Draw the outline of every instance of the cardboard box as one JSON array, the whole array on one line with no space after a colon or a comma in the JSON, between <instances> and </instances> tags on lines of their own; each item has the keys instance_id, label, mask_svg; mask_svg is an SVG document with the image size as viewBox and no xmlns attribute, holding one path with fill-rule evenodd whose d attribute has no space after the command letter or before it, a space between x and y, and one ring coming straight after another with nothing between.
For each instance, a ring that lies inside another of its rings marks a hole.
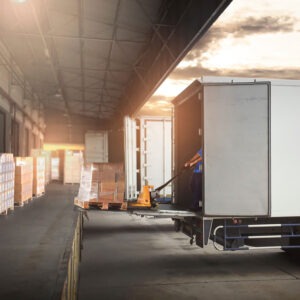
<instances>
[{"instance_id":1,"label":"cardboard box","mask_svg":"<svg viewBox=\"0 0 300 300\"><path fill-rule=\"evenodd\" d=\"M21 205L23 202L31 198L32 197L33 181L33 158L31 157L17 157L15 158L16 170L15 175L14 198L14 203Z\"/></svg>"},{"instance_id":2,"label":"cardboard box","mask_svg":"<svg viewBox=\"0 0 300 300\"><path fill-rule=\"evenodd\" d=\"M109 181L105 182L106 181L99 183L99 192L111 192L116 191L117 183L113 181Z\"/></svg>"},{"instance_id":3,"label":"cardboard box","mask_svg":"<svg viewBox=\"0 0 300 300\"><path fill-rule=\"evenodd\" d=\"M14 181L15 165L13 157L13 155L9 153L0 153L0 213L6 213L8 209L13 209L14 205Z\"/></svg>"},{"instance_id":4,"label":"cardboard box","mask_svg":"<svg viewBox=\"0 0 300 300\"><path fill-rule=\"evenodd\" d=\"M117 192L115 195L115 201L119 203L123 202L124 200L124 192Z\"/></svg>"},{"instance_id":5,"label":"cardboard box","mask_svg":"<svg viewBox=\"0 0 300 300\"><path fill-rule=\"evenodd\" d=\"M81 178L81 174L83 162L83 157L82 152L78 151L73 151L67 150L65 151L64 164L64 183L80 183Z\"/></svg>"},{"instance_id":6,"label":"cardboard box","mask_svg":"<svg viewBox=\"0 0 300 300\"><path fill-rule=\"evenodd\" d=\"M45 184L48 184L51 180L51 151L47 151L42 149L32 149L31 154L32 157L44 157L45 161Z\"/></svg>"},{"instance_id":7,"label":"cardboard box","mask_svg":"<svg viewBox=\"0 0 300 300\"><path fill-rule=\"evenodd\" d=\"M97 163L91 165L87 165L83 170L84 176L81 176L80 188L79 189L78 198L86 198L86 196L90 197L90 202L98 202L103 204L103 207L108 208L108 204L116 204L114 203L122 204L124 200L124 191L125 187L124 178L124 171L123 164Z\"/></svg>"},{"instance_id":8,"label":"cardboard box","mask_svg":"<svg viewBox=\"0 0 300 300\"><path fill-rule=\"evenodd\" d=\"M98 193L98 197L97 201L100 202L115 202L115 192L113 191L109 192L100 192Z\"/></svg>"},{"instance_id":9,"label":"cardboard box","mask_svg":"<svg viewBox=\"0 0 300 300\"><path fill-rule=\"evenodd\" d=\"M33 192L32 190L33 195L38 196L45 192L45 168L46 166L45 161L45 157L41 156L37 157L34 157L33 160Z\"/></svg>"}]
</instances>

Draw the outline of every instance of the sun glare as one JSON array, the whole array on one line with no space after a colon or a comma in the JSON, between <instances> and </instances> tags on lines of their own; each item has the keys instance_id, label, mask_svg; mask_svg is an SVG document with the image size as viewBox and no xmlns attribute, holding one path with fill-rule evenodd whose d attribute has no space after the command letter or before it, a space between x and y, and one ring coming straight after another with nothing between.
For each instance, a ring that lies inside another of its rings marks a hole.
<instances>
[{"instance_id":1,"label":"sun glare","mask_svg":"<svg viewBox=\"0 0 300 300\"><path fill-rule=\"evenodd\" d=\"M10 0L14 3L21 4L27 2L27 0Z\"/></svg>"},{"instance_id":2,"label":"sun glare","mask_svg":"<svg viewBox=\"0 0 300 300\"><path fill-rule=\"evenodd\" d=\"M228 7L204 37L178 65L170 75L156 91L150 102L152 102L151 109L156 109L160 106L160 102L156 102L157 96L163 96L171 100L186 88L194 80L202 76L229 76L236 71L244 77L252 77L253 70L259 71L260 77L283 76L282 70L287 70L285 77L297 79L300 75L300 31L300 0L254 0L250 1L240 0L235 0Z\"/></svg>"},{"instance_id":3,"label":"sun glare","mask_svg":"<svg viewBox=\"0 0 300 300\"><path fill-rule=\"evenodd\" d=\"M300 50L299 33L280 34L261 34L254 35L240 39L227 38L220 41L218 48L212 51L204 53L201 58L201 65L206 68L211 70L228 69L236 69L234 70L257 68L263 69L290 68L300 68L300 62L299 56ZM290 53L283 60L282 58L284 53ZM292 40L293 42L293 47L289 47Z\"/></svg>"},{"instance_id":4,"label":"sun glare","mask_svg":"<svg viewBox=\"0 0 300 300\"><path fill-rule=\"evenodd\" d=\"M169 78L163 82L163 83L156 91L154 94L154 96L158 96L156 95L170 97L172 98L179 94L182 90L184 90L187 85L190 82L187 80L173 80Z\"/></svg>"}]
</instances>

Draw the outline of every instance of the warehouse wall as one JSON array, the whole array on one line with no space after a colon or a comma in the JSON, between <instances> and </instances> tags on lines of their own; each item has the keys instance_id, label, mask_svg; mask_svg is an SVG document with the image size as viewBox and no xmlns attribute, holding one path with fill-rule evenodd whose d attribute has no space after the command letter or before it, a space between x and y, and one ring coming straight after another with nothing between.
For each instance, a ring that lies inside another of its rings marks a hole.
<instances>
[{"instance_id":1,"label":"warehouse wall","mask_svg":"<svg viewBox=\"0 0 300 300\"><path fill-rule=\"evenodd\" d=\"M8 153L12 151L13 149L12 142L14 137L13 136L17 132L13 132L12 125L12 120L16 121L19 127L19 134L17 139L18 143L18 147L17 148L19 149L18 153L14 153L17 155L26 155L29 150L25 149L25 128L27 128L29 132L29 136L30 138L32 134L33 127L30 121L28 121L22 117L21 117L14 119L10 110L5 109L8 107L5 104L5 100L2 96L0 102L0 110L4 115L5 121L5 125L3 129L0 130L4 130L4 147L0 150ZM30 146L28 147L33 147L32 141L31 137L28 144Z\"/></svg>"},{"instance_id":2,"label":"warehouse wall","mask_svg":"<svg viewBox=\"0 0 300 300\"><path fill-rule=\"evenodd\" d=\"M5 146L6 144L5 152L6 152L10 153L11 151L11 147L12 149L11 144L11 118L9 116L9 112L6 112L6 125L5 132L6 130L5 141Z\"/></svg>"},{"instance_id":3,"label":"warehouse wall","mask_svg":"<svg viewBox=\"0 0 300 300\"><path fill-rule=\"evenodd\" d=\"M45 133L45 143L59 143L80 144L84 144L84 137L86 132L90 130L105 130L109 124L94 118L90 118L81 116L73 115L69 117L64 116L63 112L54 110L47 110L46 121L47 126Z\"/></svg>"},{"instance_id":4,"label":"warehouse wall","mask_svg":"<svg viewBox=\"0 0 300 300\"><path fill-rule=\"evenodd\" d=\"M112 130L108 130L108 142L109 158L109 162L114 163L124 162L124 130L122 129L116 129Z\"/></svg>"},{"instance_id":5,"label":"warehouse wall","mask_svg":"<svg viewBox=\"0 0 300 300\"><path fill-rule=\"evenodd\" d=\"M38 99L26 80L24 75L3 43L0 42L0 110L5 114L5 122L4 135L5 137L4 142L5 146L0 149L1 152L12 152L16 155L25 155L30 153L30 148L35 146L33 143L33 132L38 138L39 144L43 143L45 124L43 116L43 107L39 99ZM26 141L25 136L25 127L28 131L29 141ZM25 145L28 145L28 149L25 149ZM26 85L26 93L24 88Z\"/></svg>"},{"instance_id":6,"label":"warehouse wall","mask_svg":"<svg viewBox=\"0 0 300 300\"><path fill-rule=\"evenodd\" d=\"M6 152L10 150L9 135L8 133L10 133L10 125L9 114L10 106L8 101L0 95L0 110L1 112L4 116L4 128L0 129L3 130L4 130L4 139L2 142L2 149L0 149L0 151L6 151ZM4 142L4 147L3 145ZM0 78L1 80L1 76Z\"/></svg>"},{"instance_id":7,"label":"warehouse wall","mask_svg":"<svg viewBox=\"0 0 300 300\"><path fill-rule=\"evenodd\" d=\"M22 156L30 154L31 149L42 143L44 138L43 130L45 126L43 115L43 108L32 91L31 96L27 95L25 100L25 92L23 87L17 83L17 81L24 82L24 78L21 72L16 65L10 66L5 65L0 58L0 110L4 115L5 120L4 133L4 146L0 151L9 153L13 152L15 156L18 155ZM9 55L3 50L3 46L0 42L0 48L1 54ZM26 130L27 128L29 140L26 142ZM36 137L36 143L34 143L34 134ZM35 109L39 105L39 110ZM14 75L12 75L12 70L14 71Z\"/></svg>"}]
</instances>

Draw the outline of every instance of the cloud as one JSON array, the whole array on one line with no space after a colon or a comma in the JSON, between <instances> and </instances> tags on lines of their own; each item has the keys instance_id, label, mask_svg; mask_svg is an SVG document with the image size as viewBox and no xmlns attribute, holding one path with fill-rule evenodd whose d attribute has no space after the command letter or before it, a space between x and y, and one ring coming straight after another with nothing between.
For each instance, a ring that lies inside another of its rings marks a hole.
<instances>
[{"instance_id":1,"label":"cloud","mask_svg":"<svg viewBox=\"0 0 300 300\"><path fill-rule=\"evenodd\" d=\"M250 69L223 69L213 70L205 68L200 65L196 67L189 67L182 69L178 69L170 75L170 79L175 80L183 80L183 79L191 81L202 76L214 76L237 77L241 77L270 78L291 79L295 79L300 80L300 70L295 68L295 69L278 68L270 69L248 68Z\"/></svg>"},{"instance_id":2,"label":"cloud","mask_svg":"<svg viewBox=\"0 0 300 300\"><path fill-rule=\"evenodd\" d=\"M217 75L221 72L214 70L206 69L199 65L200 66L181 68L176 70L170 75L170 79L175 80L192 80L196 78L198 78L204 75L215 76L219 76Z\"/></svg>"},{"instance_id":3,"label":"cloud","mask_svg":"<svg viewBox=\"0 0 300 300\"><path fill-rule=\"evenodd\" d=\"M289 32L294 31L294 24L298 21L294 18L289 16L281 16L279 17L269 16L259 18L251 17L244 19L240 22L233 23L226 26L226 32L231 33L237 37L253 34L275 33L282 32Z\"/></svg>"},{"instance_id":4,"label":"cloud","mask_svg":"<svg viewBox=\"0 0 300 300\"><path fill-rule=\"evenodd\" d=\"M247 74L247 77L266 78L290 79L299 80L300 78L300 70L296 69L268 69L270 70L264 69L251 69L249 70L239 70L229 71L223 72L225 73L220 76L230 76L245 77L245 74Z\"/></svg>"},{"instance_id":5,"label":"cloud","mask_svg":"<svg viewBox=\"0 0 300 300\"><path fill-rule=\"evenodd\" d=\"M195 59L199 59L200 56L207 51L211 51L219 47L220 40L229 36L236 38L242 38L246 36L252 35L272 33L286 33L295 31L295 25L298 21L296 18L288 16L267 16L259 18L250 17L229 23L222 24L222 22L218 22L213 26L210 29L206 34L194 47L186 56L184 60L191 61Z\"/></svg>"},{"instance_id":6,"label":"cloud","mask_svg":"<svg viewBox=\"0 0 300 300\"><path fill-rule=\"evenodd\" d=\"M300 47L299 38L300 12L290 13L281 2L275 10L268 10L271 4L264 4L263 9L257 10L258 9L251 10L252 4L249 7L241 5L236 5L236 10L228 11L226 16L221 16L217 21L200 40L173 71L160 89L160 93L159 98L162 99L162 95L167 95L166 99L171 99L170 87L181 84L186 87L194 80L203 76L234 77L263 78L300 79L300 70L298 60ZM246 2L240 0L239 4L245 4ZM151 101L155 101L152 96Z\"/></svg>"},{"instance_id":7,"label":"cloud","mask_svg":"<svg viewBox=\"0 0 300 300\"><path fill-rule=\"evenodd\" d=\"M178 80L192 80L204 75L213 76L235 76L283 78L296 79L300 78L298 69L292 69L288 67L285 69L280 66L275 67L278 62L274 61L274 67L268 66L252 68L248 68L244 66L235 70L234 63L229 70L225 70L220 67L210 68L204 65L207 60L207 53L211 56L217 54L224 53L223 44L220 42L230 38L235 48L239 45L247 47L248 51L253 50L246 44L250 41L249 37L253 37L257 43L262 43L266 38L262 35L274 34L274 38L273 43L276 38L276 34L289 34L293 32L297 32L296 26L299 22L298 18L286 15L280 16L265 16L259 17L249 16L245 18L234 15L226 21L218 20L210 29L207 33L194 47L186 56L176 69L171 73L170 78ZM256 54L252 52L248 59L253 62L253 58L258 57L255 61L259 61L262 51ZM234 62L238 59L232 52L223 57L229 59ZM266 45L257 45L257 51L261 47L266 48ZM256 37L261 35L261 40ZM266 58L262 61L266 64Z\"/></svg>"}]
</instances>

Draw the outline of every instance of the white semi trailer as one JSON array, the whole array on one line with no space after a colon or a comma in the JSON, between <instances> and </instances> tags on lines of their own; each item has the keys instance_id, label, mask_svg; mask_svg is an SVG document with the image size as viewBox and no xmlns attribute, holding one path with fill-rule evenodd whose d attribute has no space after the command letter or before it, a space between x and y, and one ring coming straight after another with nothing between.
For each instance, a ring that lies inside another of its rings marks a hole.
<instances>
[{"instance_id":1,"label":"white semi trailer","mask_svg":"<svg viewBox=\"0 0 300 300\"><path fill-rule=\"evenodd\" d=\"M107 163L108 161L108 132L106 131L89 131L85 133L85 161L88 163Z\"/></svg>"},{"instance_id":2,"label":"white semi trailer","mask_svg":"<svg viewBox=\"0 0 300 300\"><path fill-rule=\"evenodd\" d=\"M174 116L173 125L175 174L179 171L187 160L203 145L204 170L203 175L203 210L197 214L179 210L167 211L158 211L153 215L173 218L176 230L182 231L201 247L208 244L209 238L213 241L216 248L220 250L237 250L271 248L280 248L287 250L300 248L300 81L239 78L222 78L206 77L195 81L185 90L174 99ZM174 183L173 204L178 208L188 208L191 203L191 192L189 188L189 180L191 173L183 173Z\"/></svg>"},{"instance_id":3,"label":"white semi trailer","mask_svg":"<svg viewBox=\"0 0 300 300\"><path fill-rule=\"evenodd\" d=\"M125 199L130 202L137 199L139 191L145 186L150 185L154 187L158 187L170 178L172 174L172 160L171 155L172 151L171 124L171 118L160 116L140 116L135 118L125 117L124 122L125 166L126 181L125 194ZM171 202L172 188L170 184L160 191L160 202Z\"/></svg>"}]
</instances>

